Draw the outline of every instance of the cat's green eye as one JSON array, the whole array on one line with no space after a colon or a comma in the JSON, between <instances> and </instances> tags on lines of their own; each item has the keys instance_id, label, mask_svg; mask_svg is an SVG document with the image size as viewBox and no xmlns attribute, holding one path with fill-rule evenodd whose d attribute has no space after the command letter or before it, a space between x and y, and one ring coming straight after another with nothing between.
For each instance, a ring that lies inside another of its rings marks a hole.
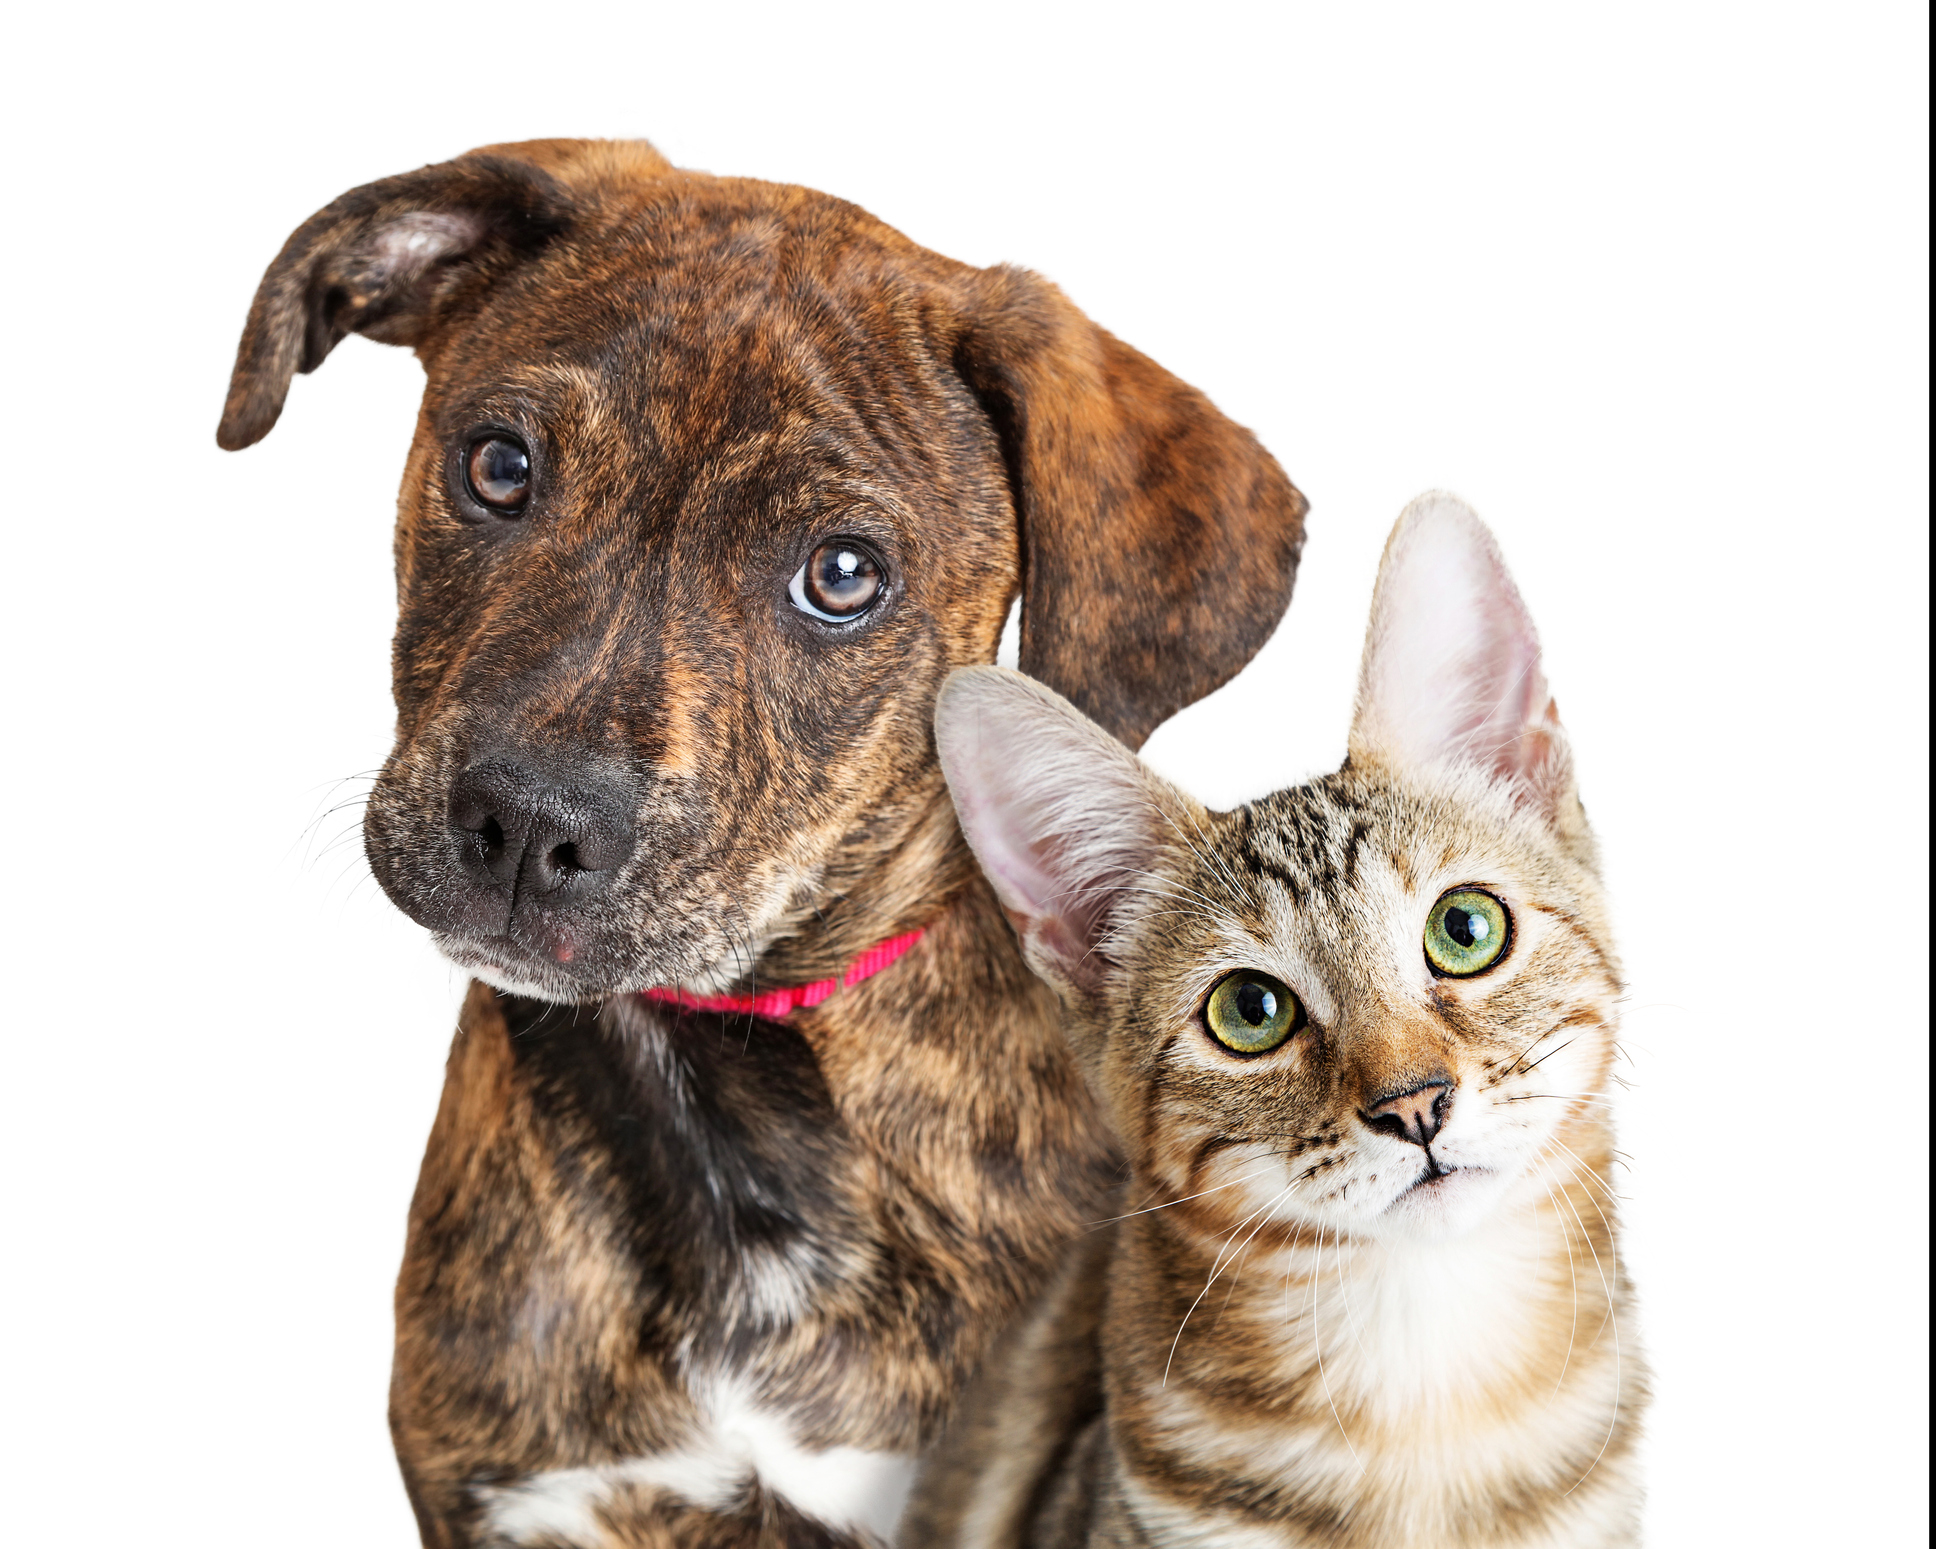
<instances>
[{"instance_id":1,"label":"cat's green eye","mask_svg":"<svg viewBox=\"0 0 1936 1549\"><path fill-rule=\"evenodd\" d=\"M1476 889L1457 889L1439 899L1428 918L1423 947L1430 964L1440 974L1457 978L1474 975L1492 966L1503 955L1510 937L1510 918L1503 904L1490 894Z\"/></svg>"},{"instance_id":2,"label":"cat's green eye","mask_svg":"<svg viewBox=\"0 0 1936 1549\"><path fill-rule=\"evenodd\" d=\"M1255 971L1241 970L1222 979L1213 990L1205 1008L1205 1020L1210 1032L1227 1050L1244 1055L1260 1055L1281 1046L1304 1022L1302 1007L1293 993L1277 979Z\"/></svg>"}]
</instances>

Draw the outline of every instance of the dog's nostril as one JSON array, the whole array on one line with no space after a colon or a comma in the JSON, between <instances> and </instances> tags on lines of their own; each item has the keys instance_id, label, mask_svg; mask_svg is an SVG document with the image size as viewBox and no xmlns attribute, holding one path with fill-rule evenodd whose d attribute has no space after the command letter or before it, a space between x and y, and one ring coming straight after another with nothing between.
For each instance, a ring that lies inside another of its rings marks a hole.
<instances>
[{"instance_id":1,"label":"dog's nostril","mask_svg":"<svg viewBox=\"0 0 1936 1549\"><path fill-rule=\"evenodd\" d=\"M458 774L452 785L448 819L466 865L495 889L511 888L517 897L539 897L568 886L577 894L608 876L631 856L635 841L625 787L582 767L554 773L507 761L488 761Z\"/></svg>"}]
</instances>

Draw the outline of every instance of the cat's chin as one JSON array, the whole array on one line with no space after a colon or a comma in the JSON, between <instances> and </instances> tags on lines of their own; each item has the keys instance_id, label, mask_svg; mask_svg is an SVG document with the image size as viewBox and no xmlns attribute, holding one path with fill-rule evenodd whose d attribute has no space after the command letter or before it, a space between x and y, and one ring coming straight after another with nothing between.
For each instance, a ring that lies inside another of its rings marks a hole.
<instances>
[{"instance_id":1,"label":"cat's chin","mask_svg":"<svg viewBox=\"0 0 1936 1549\"><path fill-rule=\"evenodd\" d=\"M1443 1240L1464 1235L1492 1216L1510 1187L1511 1177L1489 1168L1460 1167L1429 1177L1423 1176L1390 1203L1375 1220L1378 1234L1417 1240Z\"/></svg>"}]
</instances>

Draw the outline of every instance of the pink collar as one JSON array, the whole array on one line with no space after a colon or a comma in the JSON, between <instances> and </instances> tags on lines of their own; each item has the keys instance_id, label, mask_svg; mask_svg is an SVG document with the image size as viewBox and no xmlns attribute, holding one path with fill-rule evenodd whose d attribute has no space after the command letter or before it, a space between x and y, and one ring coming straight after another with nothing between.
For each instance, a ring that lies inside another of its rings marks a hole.
<instances>
[{"instance_id":1,"label":"pink collar","mask_svg":"<svg viewBox=\"0 0 1936 1549\"><path fill-rule=\"evenodd\" d=\"M679 989L649 988L640 992L646 998L696 1011L746 1014L774 1021L801 1007L815 1007L842 987L851 987L888 967L917 943L925 933L921 928L879 943L858 956L841 975L803 985L777 989L750 996L698 996Z\"/></svg>"}]
</instances>

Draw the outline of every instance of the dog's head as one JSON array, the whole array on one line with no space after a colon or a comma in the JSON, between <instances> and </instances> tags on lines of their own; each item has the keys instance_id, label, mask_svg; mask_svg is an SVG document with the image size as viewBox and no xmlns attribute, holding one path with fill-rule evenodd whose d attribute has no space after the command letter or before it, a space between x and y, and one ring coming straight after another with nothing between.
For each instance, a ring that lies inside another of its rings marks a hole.
<instances>
[{"instance_id":1,"label":"dog's head","mask_svg":"<svg viewBox=\"0 0 1936 1549\"><path fill-rule=\"evenodd\" d=\"M723 988L761 951L946 813L929 725L935 693L952 668L992 659L1011 599L1023 597L1021 664L1130 743L1235 673L1270 633L1290 597L1305 503L1269 455L1198 393L1085 319L1052 285L1017 269L974 270L921 249L852 205L798 188L679 172L642 141L501 145L351 191L299 227L264 277L245 330L218 440L233 450L270 431L295 372L313 370L347 332L416 347L429 379L399 503L398 739L367 808L366 848L384 890L457 961L499 986L563 1000L669 983Z\"/></svg>"}]
</instances>

